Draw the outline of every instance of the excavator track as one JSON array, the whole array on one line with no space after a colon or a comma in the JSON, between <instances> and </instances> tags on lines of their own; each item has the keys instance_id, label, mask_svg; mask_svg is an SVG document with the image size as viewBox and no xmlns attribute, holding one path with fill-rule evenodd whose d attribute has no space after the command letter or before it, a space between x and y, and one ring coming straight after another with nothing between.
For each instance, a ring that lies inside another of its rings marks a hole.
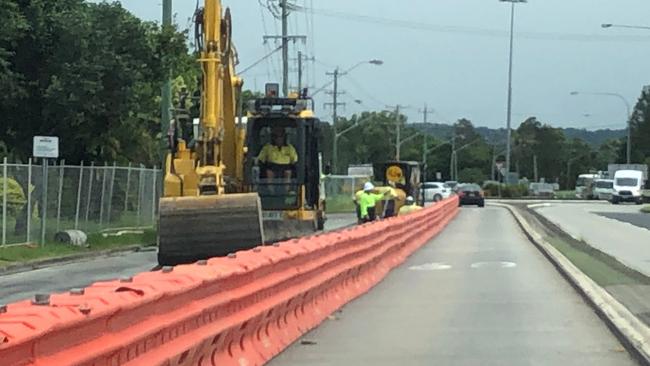
<instances>
[{"instance_id":1,"label":"excavator track","mask_svg":"<svg viewBox=\"0 0 650 366\"><path fill-rule=\"evenodd\" d=\"M166 266L190 263L213 257L224 256L234 252L253 248L265 242L262 219L260 198L257 194L227 194L229 195L189 197L170 197L161 199L158 243L159 247L158 260L160 265Z\"/></svg>"}]
</instances>

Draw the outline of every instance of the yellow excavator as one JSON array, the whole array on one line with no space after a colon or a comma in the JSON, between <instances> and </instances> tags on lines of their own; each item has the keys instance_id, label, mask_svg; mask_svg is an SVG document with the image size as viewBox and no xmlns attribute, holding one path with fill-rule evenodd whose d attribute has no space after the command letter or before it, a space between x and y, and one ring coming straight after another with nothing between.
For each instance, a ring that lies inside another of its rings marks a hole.
<instances>
[{"instance_id":1,"label":"yellow excavator","mask_svg":"<svg viewBox=\"0 0 650 366\"><path fill-rule=\"evenodd\" d=\"M198 123L184 130L178 123L171 124L169 136L170 150L166 157L163 198L159 201L158 260L160 265L176 265L228 254L263 244L306 234L321 228L324 219L319 191L320 169L318 162L318 120L309 112L300 98L264 98L255 102L255 107L245 124L245 118L236 118L243 82L235 73L237 57L232 41L232 23L229 9L223 9L219 0L205 0L204 7L198 9L196 15L196 43L201 52L199 60L203 70ZM268 167L261 166L256 158L269 130L276 126L285 129L287 136L297 147L299 161L292 167L293 173L290 179L273 180L263 176Z\"/></svg>"}]
</instances>

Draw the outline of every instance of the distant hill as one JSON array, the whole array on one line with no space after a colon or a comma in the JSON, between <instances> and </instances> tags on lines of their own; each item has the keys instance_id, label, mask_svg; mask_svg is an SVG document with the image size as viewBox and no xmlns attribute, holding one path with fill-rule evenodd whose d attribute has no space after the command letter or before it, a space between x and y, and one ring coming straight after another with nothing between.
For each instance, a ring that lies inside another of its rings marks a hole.
<instances>
[{"instance_id":1,"label":"distant hill","mask_svg":"<svg viewBox=\"0 0 650 366\"><path fill-rule=\"evenodd\" d=\"M595 147L599 146L608 140L612 139L623 138L626 134L626 129L616 130L609 129L591 130L571 128L563 128L565 136L569 139L578 138ZM434 123L430 124L414 123L409 126L424 132L439 139L450 139L453 133L453 125ZM506 138L506 128L495 129L486 127L476 127L476 131L480 134L491 144L495 144L502 143Z\"/></svg>"}]
</instances>

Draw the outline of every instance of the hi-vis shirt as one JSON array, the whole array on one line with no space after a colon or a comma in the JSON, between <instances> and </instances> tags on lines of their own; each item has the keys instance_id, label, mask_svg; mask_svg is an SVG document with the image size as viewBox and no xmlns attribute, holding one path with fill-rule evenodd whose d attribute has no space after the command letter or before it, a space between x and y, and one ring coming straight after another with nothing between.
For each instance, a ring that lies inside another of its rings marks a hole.
<instances>
[{"instance_id":1,"label":"hi-vis shirt","mask_svg":"<svg viewBox=\"0 0 650 366\"><path fill-rule=\"evenodd\" d=\"M298 156L295 148L291 145L280 146L276 146L272 144L266 144L261 151L258 157L258 160L263 163L269 163L283 165L295 164L298 160Z\"/></svg>"}]
</instances>

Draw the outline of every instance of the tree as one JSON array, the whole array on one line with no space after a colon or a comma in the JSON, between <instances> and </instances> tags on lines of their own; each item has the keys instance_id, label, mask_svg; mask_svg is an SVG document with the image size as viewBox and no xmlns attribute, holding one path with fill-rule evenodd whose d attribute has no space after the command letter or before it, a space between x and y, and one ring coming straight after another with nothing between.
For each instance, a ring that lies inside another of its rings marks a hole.
<instances>
[{"instance_id":1,"label":"tree","mask_svg":"<svg viewBox=\"0 0 650 366\"><path fill-rule=\"evenodd\" d=\"M650 158L650 86L644 87L635 107L630 120L632 140L632 163L645 162Z\"/></svg>"},{"instance_id":2,"label":"tree","mask_svg":"<svg viewBox=\"0 0 650 366\"><path fill-rule=\"evenodd\" d=\"M162 29L153 23L143 22L116 3L87 3L81 0L35 0L27 2L16 2L15 9L29 26L29 32L19 32L11 45L7 68L17 77L19 89L25 92L0 95L0 112L5 118L7 127L0 131L0 140L5 142L19 159L24 161L31 153L31 137L36 134L57 135L61 140L61 152L68 162L89 161L110 161L152 164L158 161L160 144L159 109L161 80L172 70L176 71L188 61L186 34L170 27ZM179 57L162 57L169 54Z\"/></svg>"}]
</instances>

